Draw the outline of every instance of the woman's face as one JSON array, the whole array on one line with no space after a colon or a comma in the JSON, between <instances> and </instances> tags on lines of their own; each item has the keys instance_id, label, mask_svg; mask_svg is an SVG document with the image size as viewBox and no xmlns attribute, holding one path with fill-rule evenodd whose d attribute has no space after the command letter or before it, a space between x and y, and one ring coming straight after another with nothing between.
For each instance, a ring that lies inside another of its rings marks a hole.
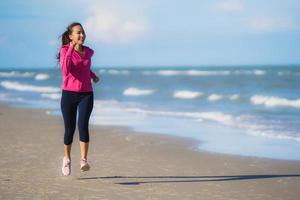
<instances>
[{"instance_id":1,"label":"woman's face","mask_svg":"<svg viewBox=\"0 0 300 200\"><path fill-rule=\"evenodd\" d=\"M85 37L85 33L83 29L80 25L77 25L72 28L72 32L69 36L71 40L75 43L82 45L84 43Z\"/></svg>"}]
</instances>

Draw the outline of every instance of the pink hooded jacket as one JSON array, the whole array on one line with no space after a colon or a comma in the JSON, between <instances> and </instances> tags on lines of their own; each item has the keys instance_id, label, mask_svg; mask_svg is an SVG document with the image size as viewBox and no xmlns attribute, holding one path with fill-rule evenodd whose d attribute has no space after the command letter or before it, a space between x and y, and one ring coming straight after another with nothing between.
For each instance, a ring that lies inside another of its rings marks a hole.
<instances>
[{"instance_id":1,"label":"pink hooded jacket","mask_svg":"<svg viewBox=\"0 0 300 200\"><path fill-rule=\"evenodd\" d=\"M82 46L83 52L82 57L74 48L74 47L69 44L62 46L60 50L60 62L63 79L62 82L62 89L65 90L79 92L89 92L93 90L91 79L97 76L92 72L91 67L91 58L94 52L93 50L86 46Z\"/></svg>"}]
</instances>

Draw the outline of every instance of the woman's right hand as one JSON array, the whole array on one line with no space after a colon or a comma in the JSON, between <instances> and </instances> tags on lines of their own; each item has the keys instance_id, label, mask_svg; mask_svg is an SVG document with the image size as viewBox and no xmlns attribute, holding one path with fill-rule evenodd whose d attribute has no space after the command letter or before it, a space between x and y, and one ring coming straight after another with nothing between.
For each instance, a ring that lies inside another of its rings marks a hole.
<instances>
[{"instance_id":1,"label":"woman's right hand","mask_svg":"<svg viewBox=\"0 0 300 200\"><path fill-rule=\"evenodd\" d=\"M75 47L76 45L76 43L72 41L70 42L70 46Z\"/></svg>"}]
</instances>

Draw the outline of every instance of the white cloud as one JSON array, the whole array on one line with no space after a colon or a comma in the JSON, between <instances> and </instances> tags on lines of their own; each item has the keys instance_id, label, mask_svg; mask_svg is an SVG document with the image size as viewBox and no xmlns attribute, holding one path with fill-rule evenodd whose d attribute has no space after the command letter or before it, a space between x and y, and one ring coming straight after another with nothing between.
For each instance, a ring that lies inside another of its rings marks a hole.
<instances>
[{"instance_id":1,"label":"white cloud","mask_svg":"<svg viewBox=\"0 0 300 200\"><path fill-rule=\"evenodd\" d=\"M244 0L220 0L214 4L213 7L215 10L225 12L232 12L230 13L241 12L243 9L244 11Z\"/></svg>"},{"instance_id":2,"label":"white cloud","mask_svg":"<svg viewBox=\"0 0 300 200\"><path fill-rule=\"evenodd\" d=\"M138 5L132 4L128 6L128 2L116 1L109 1L104 0L100 1L90 1L90 6L88 10L88 14L89 16L83 25L84 25L87 35L91 40L101 42L108 44L125 43L133 41L143 37L147 32L149 28L143 15L143 6L139 7Z\"/></svg>"},{"instance_id":3,"label":"white cloud","mask_svg":"<svg viewBox=\"0 0 300 200\"><path fill-rule=\"evenodd\" d=\"M253 29L259 31L276 31L280 30L281 31L285 31L290 30L294 28L294 24L291 20L278 18L264 17L257 17L249 20L249 26Z\"/></svg>"}]
</instances>

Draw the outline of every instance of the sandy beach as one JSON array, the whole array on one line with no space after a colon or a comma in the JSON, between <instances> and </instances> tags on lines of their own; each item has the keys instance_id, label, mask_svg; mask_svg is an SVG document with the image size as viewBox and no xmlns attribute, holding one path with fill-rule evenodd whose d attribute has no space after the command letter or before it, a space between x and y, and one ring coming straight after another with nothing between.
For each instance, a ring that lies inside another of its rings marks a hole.
<instances>
[{"instance_id":1,"label":"sandy beach","mask_svg":"<svg viewBox=\"0 0 300 200\"><path fill-rule=\"evenodd\" d=\"M90 146L88 158L91 165L91 170L83 173L79 169L79 145L77 128L75 134L72 151L72 174L68 177L61 176L61 168L63 153L63 123L62 118L45 114L47 110L29 109L16 109L0 103L0 132L1 136L0 185L0 199L107 199L111 200L128 199L176 199L180 200L187 199L236 199L240 200L247 199L277 200L281 199L290 200L298 200L300 195L300 161L289 161L225 155L200 151L196 148L198 143L193 140L149 133L137 133L126 127L90 126Z\"/></svg>"}]
</instances>

